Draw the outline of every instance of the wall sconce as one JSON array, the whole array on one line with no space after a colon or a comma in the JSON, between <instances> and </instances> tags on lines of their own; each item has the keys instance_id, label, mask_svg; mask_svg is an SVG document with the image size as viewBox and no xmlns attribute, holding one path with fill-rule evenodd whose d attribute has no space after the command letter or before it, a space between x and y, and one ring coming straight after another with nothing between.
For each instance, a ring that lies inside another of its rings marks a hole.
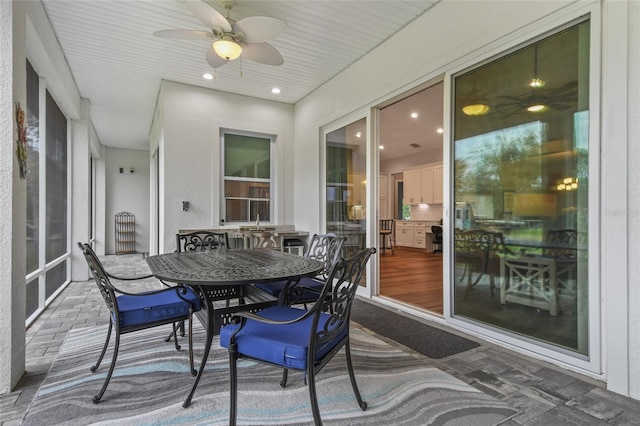
<instances>
[{"instance_id":1,"label":"wall sconce","mask_svg":"<svg viewBox=\"0 0 640 426\"><path fill-rule=\"evenodd\" d=\"M190 205L189 201L183 201L182 204L182 210L185 211L189 211Z\"/></svg>"}]
</instances>

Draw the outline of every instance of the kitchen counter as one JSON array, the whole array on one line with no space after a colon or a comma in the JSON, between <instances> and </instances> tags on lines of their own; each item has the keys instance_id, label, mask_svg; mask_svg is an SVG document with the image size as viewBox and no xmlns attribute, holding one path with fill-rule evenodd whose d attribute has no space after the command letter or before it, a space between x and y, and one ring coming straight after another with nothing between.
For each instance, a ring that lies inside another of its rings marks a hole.
<instances>
[{"instance_id":1,"label":"kitchen counter","mask_svg":"<svg viewBox=\"0 0 640 426\"><path fill-rule=\"evenodd\" d=\"M293 239L305 239L310 234L306 231L295 230L294 225L274 225L267 224L258 226L254 225L225 226L210 228L188 229L181 229L178 233L183 234L200 231L223 232L227 232L232 248L265 248L278 249L283 251L288 250L284 240Z\"/></svg>"}]
</instances>

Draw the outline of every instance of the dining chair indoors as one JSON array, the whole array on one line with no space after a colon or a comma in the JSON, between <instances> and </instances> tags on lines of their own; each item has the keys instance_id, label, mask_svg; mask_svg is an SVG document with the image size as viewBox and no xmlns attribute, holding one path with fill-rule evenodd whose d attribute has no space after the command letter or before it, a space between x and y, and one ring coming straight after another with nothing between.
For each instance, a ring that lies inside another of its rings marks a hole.
<instances>
[{"instance_id":1,"label":"dining chair indoors","mask_svg":"<svg viewBox=\"0 0 640 426\"><path fill-rule=\"evenodd\" d=\"M343 245L347 237L339 237L334 233L328 233L326 234L314 234L303 256L321 261L324 265L322 270L314 277L309 277L301 278L299 281L290 283L286 280L271 282L255 283L255 286L275 297L280 297L281 292L288 287L287 295L282 295L283 304L305 304L314 302L317 298L327 278L338 260Z\"/></svg>"},{"instance_id":2,"label":"dining chair indoors","mask_svg":"<svg viewBox=\"0 0 640 426\"><path fill-rule=\"evenodd\" d=\"M150 277L124 278L118 277L106 272L101 262L89 244L77 242L86 260L90 270L110 312L109 321L109 327L103 348L96 363L91 368L92 373L97 371L108 348L112 330L115 330L115 342L110 366L101 389L92 401L96 403L100 402L109 383L114 370L119 350L120 335L167 324L172 324L176 350L180 350L177 340L175 323L189 319L189 357L191 374L195 376L192 345L192 325L191 321L193 313L200 310L201 304L199 296L189 287L181 286L169 287L158 290L139 293L129 293L117 288L111 283L111 279L123 280L127 281Z\"/></svg>"},{"instance_id":3,"label":"dining chair indoors","mask_svg":"<svg viewBox=\"0 0 640 426\"><path fill-rule=\"evenodd\" d=\"M354 297L370 256L376 252L375 248L367 248L348 259L340 259L328 276L317 301L310 310L289 306L273 306L256 313L242 312L233 316L232 323L222 328L220 334L220 345L229 349L230 377L230 425L235 425L237 416L237 359L246 359L283 368L283 375L280 385L285 388L288 377L288 370L302 371L307 381L314 424L321 425L321 419L315 385L316 376L329 361L344 347L350 381L359 407L364 411L368 407L359 392L355 378L350 351L349 330L350 312Z\"/></svg>"},{"instance_id":4,"label":"dining chair indoors","mask_svg":"<svg viewBox=\"0 0 640 426\"><path fill-rule=\"evenodd\" d=\"M379 233L382 238L382 253L385 254L386 249L389 248L391 249L392 255L394 255L392 239L393 225L394 219L381 219L380 222L380 226ZM388 247L386 246L388 241Z\"/></svg>"}]
</instances>

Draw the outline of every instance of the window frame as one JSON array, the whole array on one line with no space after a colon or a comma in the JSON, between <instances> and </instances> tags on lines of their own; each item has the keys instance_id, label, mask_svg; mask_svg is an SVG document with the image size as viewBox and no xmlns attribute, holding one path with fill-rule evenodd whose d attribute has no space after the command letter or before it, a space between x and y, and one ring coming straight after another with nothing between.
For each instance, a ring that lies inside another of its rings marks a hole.
<instances>
[{"instance_id":1,"label":"window frame","mask_svg":"<svg viewBox=\"0 0 640 426\"><path fill-rule=\"evenodd\" d=\"M597 7L587 5L558 16L550 17L537 23L535 29L527 27L497 42L466 57L449 69L445 79L445 140L443 156L445 164L445 205L450 206L453 199L453 157L452 153L453 135L452 129L454 116L453 93L455 76L468 72L492 61L584 21L590 21L589 100L590 117L600 117L600 91L602 75L600 71L601 55L599 48L601 40L602 28L600 23L601 13ZM489 338L504 342L515 350L550 358L583 371L598 374L602 373L601 337L599 332L602 313L599 305L602 282L599 276L601 267L599 258L593 257L589 265L588 316L589 349L587 357L536 341L532 341L485 325L481 323L453 315L452 282L454 278L452 272L454 267L451 249L445 259L445 320L454 327L470 331ZM589 236L588 249L590 253L597 253L600 242L600 228L601 212L598 205L601 199L599 180L600 122L597 118L589 121L589 174L590 178L589 195ZM451 227L454 222L455 209L449 208L445 216ZM453 244L452 232L447 232L445 244L451 248Z\"/></svg>"},{"instance_id":2,"label":"window frame","mask_svg":"<svg viewBox=\"0 0 640 426\"><path fill-rule=\"evenodd\" d=\"M274 217L275 211L275 188L277 181L275 175L276 139L276 135L265 133L225 128L220 128L220 190L220 222L223 224L245 224L252 223L251 216L251 209L252 199L247 198L248 220L227 221L226 214L226 203L228 199L237 199L237 197L227 197L225 191L225 185L226 181L247 182L269 183L269 220L260 219L260 223L271 224L275 223ZM269 140L269 179L226 176L225 169L226 135L243 136ZM267 200L266 198L259 200Z\"/></svg>"}]
</instances>

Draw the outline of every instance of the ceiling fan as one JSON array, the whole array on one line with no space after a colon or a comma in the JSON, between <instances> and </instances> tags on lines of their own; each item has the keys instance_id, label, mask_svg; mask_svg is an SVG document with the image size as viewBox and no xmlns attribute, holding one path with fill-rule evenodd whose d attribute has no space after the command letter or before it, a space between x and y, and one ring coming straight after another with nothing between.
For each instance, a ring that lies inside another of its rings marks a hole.
<instances>
[{"instance_id":1,"label":"ceiling fan","mask_svg":"<svg viewBox=\"0 0 640 426\"><path fill-rule=\"evenodd\" d=\"M500 96L503 100L495 106L496 111L508 115L532 112L539 112L549 108L559 111L564 111L577 103L578 97L578 86L577 81L571 81L561 86L553 89L546 89L532 85L531 92L517 96L510 96L504 95Z\"/></svg>"},{"instance_id":2,"label":"ceiling fan","mask_svg":"<svg viewBox=\"0 0 640 426\"><path fill-rule=\"evenodd\" d=\"M189 9L209 30L178 29L157 31L152 34L161 37L188 40L204 40L212 42L206 54L206 61L214 68L221 67L229 61L236 59L240 56L262 64L278 66L284 63L283 57L276 49L266 42L278 36L287 26L286 22L277 18L262 16L251 16L236 21L228 17L235 0L220 0L220 4L226 11L226 17L209 4L201 0L186 0L186 4Z\"/></svg>"}]
</instances>

